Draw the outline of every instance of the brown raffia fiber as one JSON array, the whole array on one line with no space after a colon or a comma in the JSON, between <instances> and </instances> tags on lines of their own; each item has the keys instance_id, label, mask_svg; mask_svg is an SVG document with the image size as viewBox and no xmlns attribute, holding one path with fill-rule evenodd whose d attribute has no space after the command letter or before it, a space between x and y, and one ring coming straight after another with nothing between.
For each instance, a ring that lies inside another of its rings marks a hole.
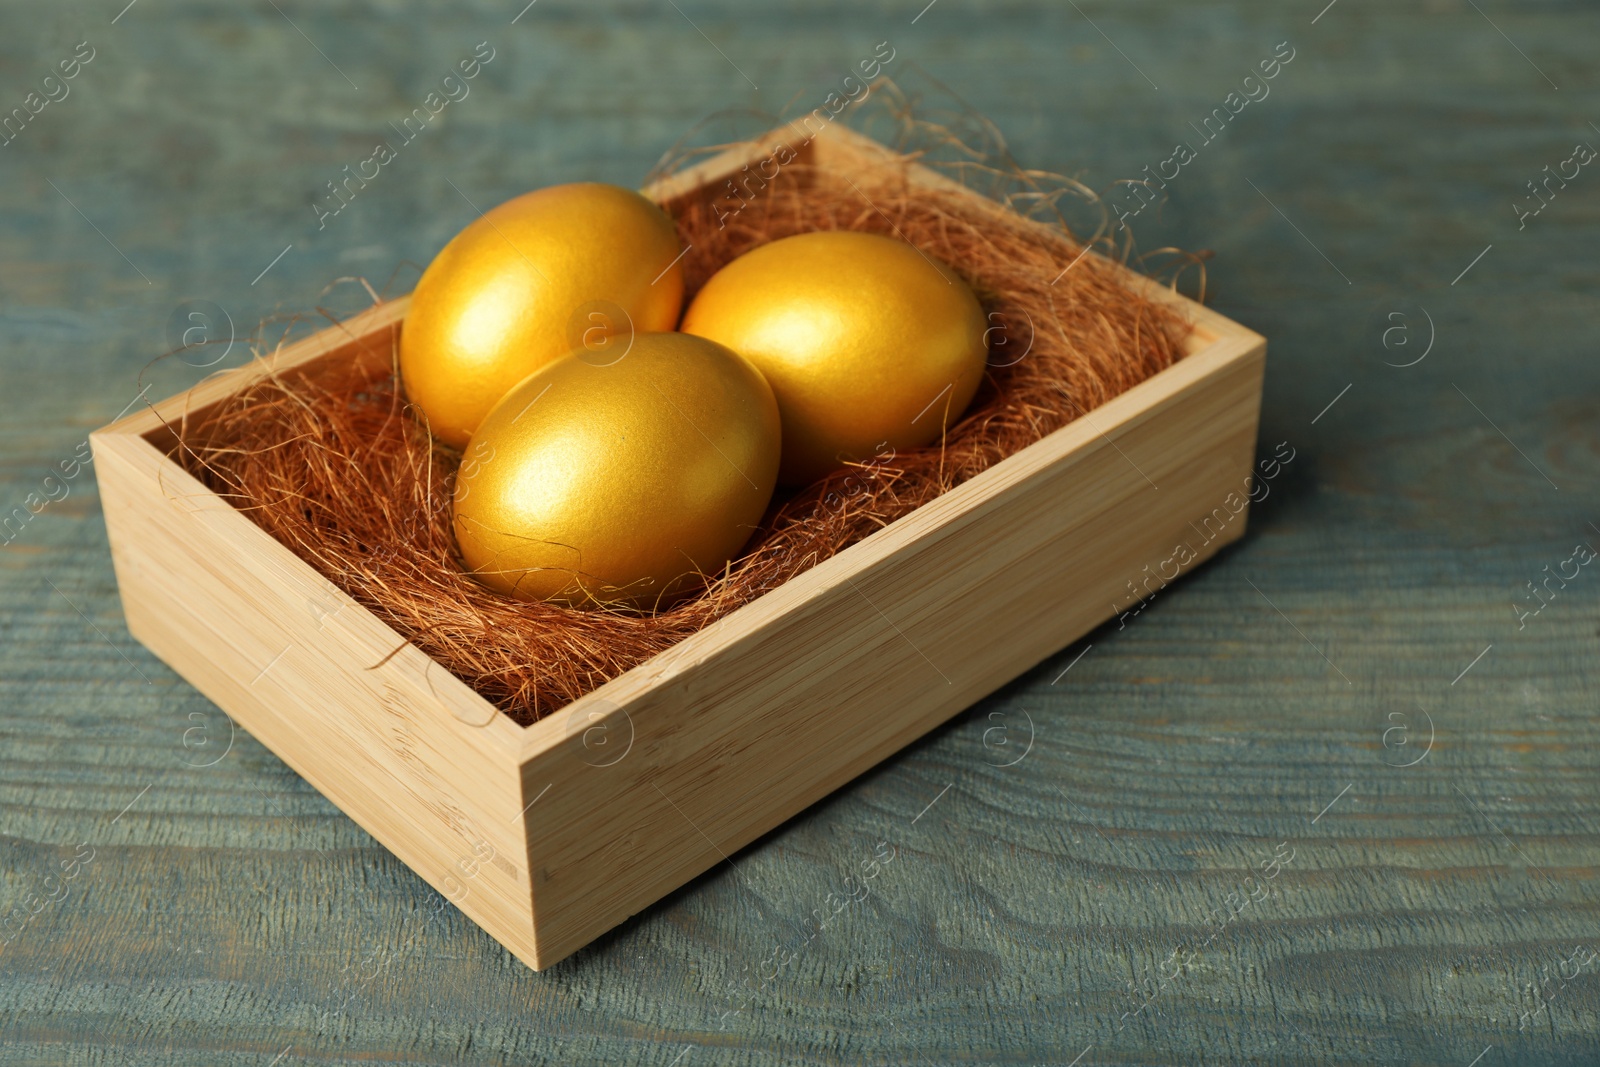
<instances>
[{"instance_id":1,"label":"brown raffia fiber","mask_svg":"<svg viewBox=\"0 0 1600 1067\"><path fill-rule=\"evenodd\" d=\"M525 724L559 708L1172 364L1190 327L1173 312L1128 290L1101 256L1076 256L1020 220L1000 222L956 195L909 190L901 161L850 183L797 163L785 168L760 198L733 214L689 208L678 219L691 295L718 267L746 250L783 236L818 229L859 230L901 237L967 277L992 315L990 371L974 402L941 444L874 457L774 504L742 557L691 597L652 613L572 608L513 600L487 590L463 573L455 557L448 506L458 456L430 442L390 374L372 382L353 374L289 375L267 379L226 402L203 423L178 426L186 465L319 572L516 720Z\"/></svg>"}]
</instances>

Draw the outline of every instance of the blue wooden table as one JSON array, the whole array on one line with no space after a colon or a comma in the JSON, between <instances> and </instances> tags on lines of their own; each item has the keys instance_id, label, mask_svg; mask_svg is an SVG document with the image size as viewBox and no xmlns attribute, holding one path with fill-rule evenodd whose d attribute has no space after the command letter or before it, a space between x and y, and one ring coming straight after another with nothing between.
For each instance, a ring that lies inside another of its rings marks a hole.
<instances>
[{"instance_id":1,"label":"blue wooden table","mask_svg":"<svg viewBox=\"0 0 1600 1067\"><path fill-rule=\"evenodd\" d=\"M1599 12L1591 5L1496 0L1074 3L478 3L454 6L101 0L0 10L0 407L0 770L0 1063L272 1065L353 1063L894 1064L1588 1064L1600 1061L1600 731L1595 727L1600 570L1582 560L1600 541L1600 364L1594 353L1600 271L1600 172L1577 146L1600 145ZM636 185L668 145L699 124L701 141L747 134L818 103L885 40L893 78L941 108L957 97L995 121L1020 159L1122 197L1147 167L1168 174L1164 202L1130 218L1141 247L1209 250L1209 302L1271 338L1261 453L1291 453L1241 544L554 969L536 975L510 957L248 735L130 639L123 624L84 436L129 405L199 381L215 354L150 363L194 327L241 339L215 366L238 365L256 328L295 336L367 302L353 276L395 293L481 207L541 184L588 178ZM493 58L352 202L329 216L326 191L483 43ZM810 916L881 839L899 850L869 894L807 942ZM1278 56L1271 82L1244 80Z\"/></svg>"}]
</instances>

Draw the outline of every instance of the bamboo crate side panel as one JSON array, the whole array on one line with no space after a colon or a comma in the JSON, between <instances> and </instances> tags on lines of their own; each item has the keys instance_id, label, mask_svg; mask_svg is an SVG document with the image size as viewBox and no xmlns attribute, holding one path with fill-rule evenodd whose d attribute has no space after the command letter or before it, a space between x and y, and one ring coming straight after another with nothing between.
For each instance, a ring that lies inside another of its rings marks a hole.
<instances>
[{"instance_id":1,"label":"bamboo crate side panel","mask_svg":"<svg viewBox=\"0 0 1600 1067\"><path fill-rule=\"evenodd\" d=\"M377 667L404 642L396 634L137 435L99 433L94 437L95 457L118 580L131 632L422 876L514 951L531 958L526 850L518 816L519 782L512 753L520 730L409 644Z\"/></svg>"},{"instance_id":2,"label":"bamboo crate side panel","mask_svg":"<svg viewBox=\"0 0 1600 1067\"><path fill-rule=\"evenodd\" d=\"M1253 460L1261 361L1256 350L1111 433L1116 441L1090 444L900 548L863 566L847 552L818 566L814 595L752 629L733 616L716 651L675 671L645 666L573 706L553 745L524 765L525 793L546 793L529 828L539 958L559 958L722 859L1102 622L1144 565L1165 558L1189 521L1204 515L1242 484ZM588 704L633 742L628 755L610 767L596 767L573 733ZM1244 515L1199 552L1195 564L1244 532ZM1163 488L1155 491L1130 467L1131 459Z\"/></svg>"},{"instance_id":3,"label":"bamboo crate side panel","mask_svg":"<svg viewBox=\"0 0 1600 1067\"><path fill-rule=\"evenodd\" d=\"M690 204L707 204L733 197L761 198L769 195L773 182L762 175L759 168L763 161L773 159L779 144L790 145L796 157L783 167L815 165L820 158L816 141L807 143L785 126L754 140L747 145L735 146L652 183L643 190L644 195L660 204L671 213L677 213ZM804 171L779 169L778 174L786 181L799 180L801 190L812 184ZM745 170L746 166L758 168L752 178ZM728 183L735 182L731 192Z\"/></svg>"}]
</instances>

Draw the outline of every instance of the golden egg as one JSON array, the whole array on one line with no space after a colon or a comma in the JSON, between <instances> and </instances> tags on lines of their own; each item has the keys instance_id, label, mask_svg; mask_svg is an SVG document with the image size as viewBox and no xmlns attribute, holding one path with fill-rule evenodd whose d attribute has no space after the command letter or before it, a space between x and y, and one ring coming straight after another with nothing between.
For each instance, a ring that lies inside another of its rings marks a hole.
<instances>
[{"instance_id":1,"label":"golden egg","mask_svg":"<svg viewBox=\"0 0 1600 1067\"><path fill-rule=\"evenodd\" d=\"M779 481L790 485L807 483L850 461L865 462L885 448L902 449L931 443L962 414L981 382L986 362L985 315L971 288L951 270L904 241L863 233L837 231L801 234L763 245L731 262L713 276L691 302L680 329L725 344L754 363L766 377L780 406L784 447Z\"/></svg>"},{"instance_id":2,"label":"golden egg","mask_svg":"<svg viewBox=\"0 0 1600 1067\"><path fill-rule=\"evenodd\" d=\"M714 574L735 556L756 527L773 493L781 448L780 419L770 387L751 364L720 344L681 333L636 334L628 347L599 355L581 350L547 365L514 387L483 420L465 451L455 490L454 526L464 563L486 585L522 599L548 599L574 605L625 603L652 608L694 584L696 573Z\"/></svg>"},{"instance_id":3,"label":"golden egg","mask_svg":"<svg viewBox=\"0 0 1600 1067\"><path fill-rule=\"evenodd\" d=\"M679 242L672 221L659 207L634 191L601 183L573 183L537 190L494 207L456 235L434 259L418 282L401 332L400 363L406 394L422 410L434 435L460 449L495 403L527 375L579 346L602 349L610 336L673 329L681 309L683 289Z\"/></svg>"}]
</instances>

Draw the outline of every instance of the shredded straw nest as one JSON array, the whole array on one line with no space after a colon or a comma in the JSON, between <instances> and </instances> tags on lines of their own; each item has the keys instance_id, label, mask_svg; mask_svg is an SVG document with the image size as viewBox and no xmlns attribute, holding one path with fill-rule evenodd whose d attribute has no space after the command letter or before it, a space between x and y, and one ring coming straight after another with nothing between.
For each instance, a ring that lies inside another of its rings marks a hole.
<instances>
[{"instance_id":1,"label":"shredded straw nest","mask_svg":"<svg viewBox=\"0 0 1600 1067\"><path fill-rule=\"evenodd\" d=\"M340 588L521 724L555 711L1172 364L1190 327L1174 310L1129 290L1106 257L1077 255L1089 244L1126 257L1104 230L1085 240L1068 232L1059 200L1096 201L1073 181L1016 168L996 137L983 149L970 149L948 130L900 116L901 149L894 161L846 181L798 160L784 167L760 197L736 212L691 206L677 215L690 298L718 267L760 244L810 230L857 230L902 238L961 273L978 292L993 325L989 371L973 403L940 443L859 464L775 501L741 557L687 598L656 612L576 608L510 599L480 585L462 570L452 539L450 500L458 455L430 439L400 391L394 368L375 380L358 372L272 375L224 402L204 420L177 425L184 465ZM904 147L909 136L928 141L957 150L946 171L970 182L974 174L1009 185L1009 219L973 207L968 193L910 188L905 167L930 153ZM682 168L694 153L678 153L657 174ZM1053 236L1021 218L1023 213L1055 223Z\"/></svg>"}]
</instances>

